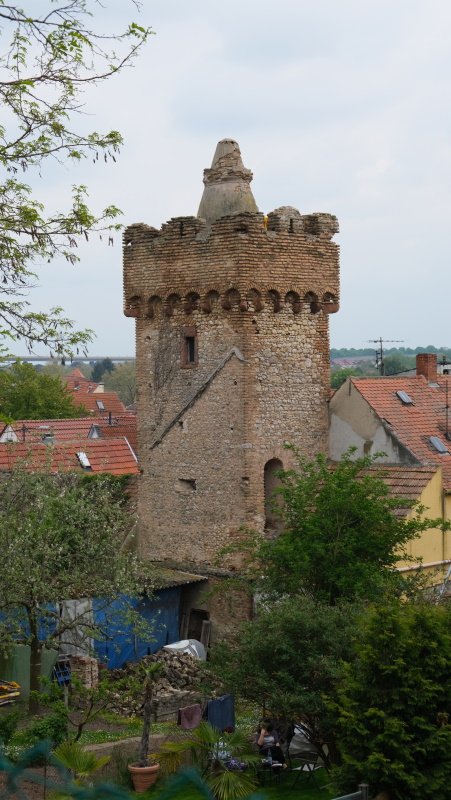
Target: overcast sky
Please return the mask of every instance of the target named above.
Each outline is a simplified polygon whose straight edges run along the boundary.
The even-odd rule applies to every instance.
[[[113,202],[123,210],[125,225],[142,221],[157,227],[173,216],[196,214],[202,192],[202,172],[210,163],[218,140],[229,136],[239,141],[245,165],[254,172],[253,193],[260,210],[266,213],[282,205],[296,206],[302,213],[329,212],[339,217],[340,233],[335,239],[341,246],[341,310],[330,318],[332,347],[361,347],[374,338],[402,340],[406,346],[451,344],[447,310],[450,260],[451,162],[450,100],[451,96],[451,3],[447,0],[376,0],[236,0],[144,0],[139,15],[129,0],[105,0],[106,10],[97,12],[106,30],[132,19],[156,31],[133,68],[85,94],[86,125],[95,130],[119,129],[126,140],[117,163],[60,167],[44,171],[38,194],[51,205],[63,205],[72,183],[85,183],[97,210]],[[30,298],[37,309],[60,303],[78,327],[94,328],[98,337],[89,349],[92,355],[134,355],[134,322],[122,316],[122,272],[120,236],[115,236],[114,247],[93,240],[79,248],[81,263],[74,268],[62,263],[43,267],[39,287]]]

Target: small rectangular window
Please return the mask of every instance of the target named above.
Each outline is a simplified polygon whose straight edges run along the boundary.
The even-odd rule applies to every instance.
[[[187,357],[187,362],[191,364],[195,363],[195,337],[188,336],[190,337],[186,337]]]
[[[191,368],[196,366],[198,362],[198,347],[196,329],[194,326],[187,326],[181,330],[182,337],[181,346],[181,366],[187,368]]]

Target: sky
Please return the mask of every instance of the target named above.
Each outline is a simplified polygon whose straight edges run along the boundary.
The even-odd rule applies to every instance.
[[[82,125],[88,130],[119,130],[126,140],[116,163],[89,160],[76,167],[51,165],[33,180],[38,196],[52,209],[66,204],[73,183],[87,184],[92,205],[97,211],[112,203],[122,208],[125,226],[140,221],[158,227],[173,216],[196,214],[202,193],[202,169],[210,166],[217,141],[228,136],[239,142],[245,166],[254,172],[253,193],[260,210],[266,213],[283,205],[295,206],[301,213],[328,212],[338,216],[341,231],[335,238],[341,249],[341,305],[339,313],[330,317],[331,346],[360,348],[372,339],[399,340],[405,347],[451,345],[446,301],[449,284],[451,188],[451,50],[449,44],[451,5],[448,0],[397,0],[239,0],[143,0],[139,14],[131,0],[104,0],[103,9],[95,4],[94,23],[104,30],[116,30],[133,20],[156,31],[133,66],[105,83],[85,91]],[[115,234],[113,247],[93,237],[77,249],[81,262],[73,267],[62,261],[41,267],[39,285],[28,298],[35,309],[61,305],[79,328],[94,328],[97,337],[89,349],[90,355],[125,356],[134,355],[134,321],[122,315],[122,258],[120,234]]]

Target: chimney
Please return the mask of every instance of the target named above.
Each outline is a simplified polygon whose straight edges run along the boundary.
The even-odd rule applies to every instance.
[[[424,376],[428,382],[437,382],[437,355],[434,353],[425,353],[423,354],[417,354],[416,359],[416,374]]]

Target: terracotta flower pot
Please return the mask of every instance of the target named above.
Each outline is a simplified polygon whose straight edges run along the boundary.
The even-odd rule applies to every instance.
[[[143,767],[138,766],[137,762],[128,765],[128,768],[131,774],[135,792],[142,793],[146,791],[156,782],[160,766],[159,764]]]

